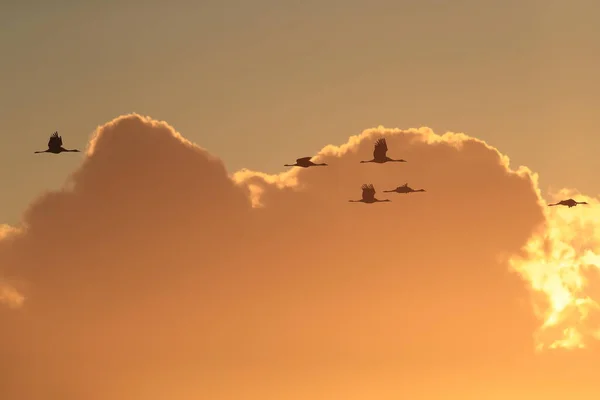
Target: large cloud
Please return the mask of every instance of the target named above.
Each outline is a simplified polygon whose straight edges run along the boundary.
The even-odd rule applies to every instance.
[[[437,398],[436,390],[462,398],[477,392],[478,399],[505,390],[507,381],[522,389],[550,378],[523,373],[544,366],[531,353],[537,321],[529,306],[528,284],[509,270],[509,258],[518,253],[524,261],[532,258],[520,249],[547,224],[535,178],[527,169],[510,170],[507,158],[485,143],[461,134],[436,135],[427,129],[404,131],[380,128],[367,130],[340,147],[326,146],[318,157],[330,167],[287,172],[275,177],[244,170],[230,178],[222,162],[181,137],[168,124],[129,114],[98,128],[84,161],[63,191],[47,193],[35,201],[24,216],[23,226],[0,242],[0,265],[6,287],[26,298],[19,310],[2,309],[0,398],[8,400],[61,399],[296,399]],[[407,159],[409,163],[377,165],[357,163],[370,156],[374,139],[386,135],[391,155]],[[393,199],[391,203],[367,205],[346,202],[359,197],[362,183],[374,183],[380,197]],[[427,193],[405,195],[381,193],[407,181],[411,186],[427,188]],[[519,270],[525,278],[533,280],[528,266]]]

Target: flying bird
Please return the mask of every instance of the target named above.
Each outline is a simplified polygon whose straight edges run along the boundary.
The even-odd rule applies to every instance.
[[[398,162],[406,162],[406,160],[400,159],[392,159],[387,156],[388,146],[387,148],[387,143],[385,138],[380,138],[375,142],[373,154],[373,159],[371,160],[359,161],[362,163],[368,163],[372,162],[375,163]]]
[[[361,202],[369,204],[377,202],[388,202],[392,201],[388,199],[380,200],[375,198],[376,191],[373,185],[371,184],[363,184],[361,188],[362,188],[362,198],[359,200],[349,200],[349,202]]]
[[[575,206],[579,204],[589,204],[586,202],[580,202],[576,201],[573,199],[566,199],[568,200],[563,200],[559,202],[552,204],[548,204],[548,206],[556,206],[558,205],[567,206],[570,208]]]
[[[329,164],[323,163],[315,163],[311,161],[311,157],[304,157],[296,159],[296,164],[286,164],[283,166],[292,167],[294,166],[306,168],[314,166],[326,166]]]
[[[387,193],[395,192],[398,193],[403,193],[405,194],[419,192],[425,192],[425,190],[423,189],[413,189],[407,185],[409,184],[405,182],[405,184],[396,188],[392,190],[385,190],[382,192]]]
[[[76,149],[66,149],[62,147],[63,143],[62,141],[62,137],[58,135],[58,132],[54,132],[50,137],[48,143],[48,149],[43,151],[35,151],[35,153],[49,153],[58,154],[62,152],[81,152]]]

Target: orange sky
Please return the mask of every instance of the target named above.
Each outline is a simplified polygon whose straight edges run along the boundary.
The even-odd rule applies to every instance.
[[[570,209],[546,208],[538,193],[537,178],[527,169],[508,165],[508,158],[483,142],[462,134],[435,135],[431,130],[368,129],[341,146],[325,146],[317,159],[330,167],[288,171],[276,176],[243,170],[230,177],[220,159],[188,141],[166,123],[128,114],[99,127],[88,147],[87,155],[62,189],[40,195],[27,209],[21,226],[4,228],[0,242],[0,325],[0,397],[4,400],[60,399],[65,400],[172,400],[419,399],[597,399],[600,392],[594,372],[600,352],[594,338],[599,329],[594,300],[598,300],[597,257],[600,235],[594,226],[600,216],[596,200],[577,194],[592,205]],[[371,157],[373,141],[385,135],[392,158],[405,158],[409,163],[376,165],[357,162]],[[390,198],[390,203],[366,205],[346,202],[360,197],[360,185],[373,182],[380,198]],[[408,195],[381,192],[405,183],[428,192]],[[556,198],[577,195],[566,188]]]
[[[478,137],[509,154],[514,163],[526,165],[539,174],[542,192],[571,185],[591,195],[600,194],[597,176],[600,167],[598,127],[600,123],[600,36],[598,32],[600,1],[590,0],[453,0],[313,0],[291,1],[257,0],[149,1],[141,8],[139,0],[63,0],[0,1],[0,133],[0,148],[4,149],[0,180],[3,186],[0,211],[0,223],[18,224],[27,204],[43,190],[57,189],[82,160],[77,156],[55,158],[48,169],[47,158],[31,155],[55,129],[65,137],[66,145],[82,149],[96,126],[131,111],[165,120],[223,160],[230,174],[243,167],[278,174],[283,160],[317,152],[326,143],[344,143],[348,136],[379,125],[403,128],[429,126],[436,132],[459,131]]]

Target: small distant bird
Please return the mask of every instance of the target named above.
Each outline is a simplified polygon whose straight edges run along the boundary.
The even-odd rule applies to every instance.
[[[368,163],[372,162],[375,163],[398,162],[406,162],[406,160],[401,159],[395,160],[397,159],[392,159],[387,156],[388,147],[385,138],[380,138],[382,139],[377,140],[374,146],[373,156],[373,160],[363,161],[359,161],[362,163]]]
[[[570,208],[575,206],[579,204],[583,204],[584,205],[589,203],[585,202],[580,202],[576,201],[573,199],[566,199],[568,200],[563,200],[559,202],[552,204],[548,204],[548,206],[556,206],[558,205],[567,206]]]
[[[81,152],[76,149],[66,149],[62,147],[63,143],[62,141],[62,137],[58,135],[58,132],[54,132],[50,137],[48,144],[48,149],[43,151],[35,151],[35,153],[49,153],[58,154],[62,152]]]
[[[385,190],[382,192],[387,193],[395,192],[398,193],[403,193],[405,194],[419,192],[425,192],[425,190],[423,189],[413,189],[407,185],[409,184],[405,182],[405,184],[396,188],[392,190]]]
[[[294,164],[286,164],[283,166],[291,167],[296,166],[306,168],[314,166],[326,166],[329,164],[323,163],[315,163],[311,161],[311,157],[302,157],[304,158],[300,158],[296,159],[296,163]]]
[[[388,202],[392,201],[388,199],[380,200],[375,198],[376,191],[373,185],[371,184],[363,184],[361,188],[362,188],[362,198],[359,200],[349,200],[349,202],[361,202],[369,204],[377,202]]]

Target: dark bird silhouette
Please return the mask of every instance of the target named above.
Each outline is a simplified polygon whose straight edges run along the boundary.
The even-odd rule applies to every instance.
[[[575,206],[579,204],[589,204],[586,202],[578,202],[573,199],[566,199],[568,200],[563,200],[559,202],[552,204],[548,204],[548,206],[556,206],[558,205],[567,206],[570,208]]]
[[[311,157],[305,157],[297,159],[295,164],[285,164],[284,166],[290,167],[295,166],[306,168],[314,166],[326,166],[329,164],[323,163],[315,163],[311,161]]]
[[[62,152],[81,152],[76,149],[66,149],[62,147],[63,143],[62,141],[62,137],[58,135],[58,132],[54,132],[50,137],[48,143],[48,149],[43,151],[35,151],[35,153],[49,153],[58,154]]]
[[[405,184],[396,188],[392,190],[385,190],[382,192],[387,193],[395,192],[398,193],[403,193],[405,194],[419,192],[425,192],[425,190],[423,189],[413,189],[407,185],[409,184],[405,182]]]
[[[382,139],[377,140],[374,146],[373,156],[373,160],[363,161],[359,161],[362,163],[368,163],[372,162],[375,163],[398,162],[406,162],[406,160],[400,159],[392,159],[387,156],[388,146],[387,148],[387,143],[385,138],[380,138]]]
[[[376,191],[373,185],[371,184],[363,184],[361,188],[362,188],[362,198],[359,200],[349,200],[349,202],[361,202],[369,204],[377,202],[389,202],[392,200],[386,199],[380,200],[375,198]]]

